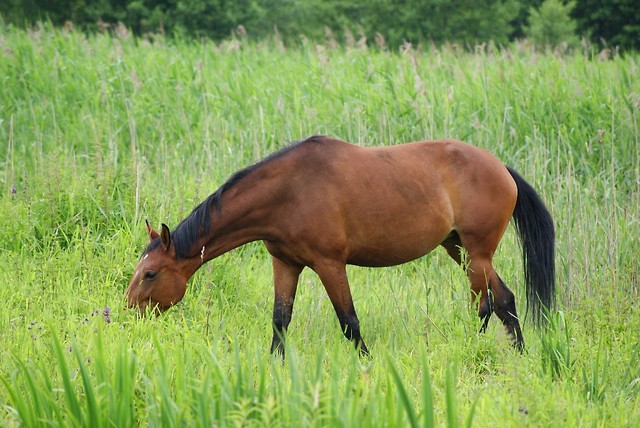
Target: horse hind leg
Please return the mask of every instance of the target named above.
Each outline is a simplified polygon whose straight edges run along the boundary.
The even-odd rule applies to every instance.
[[[460,237],[456,231],[453,231],[441,244],[446,250],[448,254],[457,264],[467,268],[467,274],[471,283],[472,298],[472,303],[477,303],[479,316],[483,322],[479,332],[484,332],[486,329],[493,310],[492,300],[490,294],[487,279],[482,275],[475,275],[474,272],[484,272],[484,269],[477,269],[482,266],[477,266],[475,270],[471,269],[471,266],[463,266],[463,260],[462,255],[463,247]]]
[[[467,273],[471,283],[471,287],[476,296],[480,296],[478,303],[478,312],[480,317],[484,319],[481,331],[485,331],[489,317],[494,310],[505,328],[508,336],[513,345],[521,352],[524,347],[524,342],[516,309],[514,294],[508,288],[494,270],[490,258],[486,257],[470,255],[470,261]]]
[[[500,318],[514,346],[521,352],[524,350],[524,341],[516,309],[515,298],[513,293],[505,284],[499,276],[495,273],[495,280],[492,280],[492,291],[496,315]]]
[[[482,320],[482,325],[479,332],[485,332],[490,318],[493,312],[493,304],[491,292],[491,276],[495,273],[491,264],[491,260],[478,257],[470,258],[467,268],[467,275],[471,284],[472,302],[477,302],[478,315]]]
[[[467,274],[471,284],[472,301],[477,304],[479,316],[482,320],[481,333],[486,330],[491,315],[494,311],[503,324],[511,341],[518,350],[522,351],[524,347],[524,342],[517,314],[514,295],[498,275],[492,265],[492,251],[487,252],[473,251],[468,258],[468,266],[462,266],[467,268]],[[459,265],[463,265],[461,252],[464,247],[460,236],[454,230],[441,245],[445,248],[447,252]]]
[[[441,244],[446,250],[448,254],[457,264],[462,265],[462,257],[461,253],[462,249],[462,246],[459,234],[454,230],[447,237]]]

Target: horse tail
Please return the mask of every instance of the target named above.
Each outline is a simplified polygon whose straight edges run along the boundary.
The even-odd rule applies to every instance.
[[[514,223],[522,248],[524,268],[525,287],[527,296],[527,312],[531,309],[534,324],[539,325],[545,322],[544,311],[550,311],[555,303],[555,230],[552,217],[533,187],[511,168],[507,167],[516,184],[518,191],[516,203],[513,214]]]

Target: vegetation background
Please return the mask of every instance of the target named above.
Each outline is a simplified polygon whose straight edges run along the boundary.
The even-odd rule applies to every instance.
[[[240,32],[222,41],[166,33],[137,37],[124,24],[107,32],[55,27],[51,21],[26,28],[0,23],[0,302],[0,426],[472,426],[636,426],[640,417],[640,323],[638,254],[640,250],[640,57],[632,49],[621,53],[585,42],[568,49],[543,49],[528,40],[498,45],[360,43],[343,30],[287,43],[280,34],[257,39]],[[489,149],[529,180],[548,203],[557,225],[558,308],[549,314],[550,327],[539,331],[524,321],[527,350],[522,356],[510,349],[498,321],[493,319],[486,334],[478,335],[479,320],[469,305],[469,287],[464,273],[441,250],[412,263],[388,269],[349,268],[352,290],[372,359],[359,359],[342,334],[321,284],[310,271],[303,274],[289,336],[286,364],[267,354],[271,333],[272,284],[269,257],[259,243],[247,245],[206,265],[191,281],[184,301],[158,319],[141,319],[124,307],[123,292],[146,241],[144,219],[173,226],[236,170],[295,140],[317,133],[334,135],[361,145],[383,145],[452,136]],[[497,253],[496,267],[515,292],[521,314],[525,307],[519,247],[510,227]]]
[[[348,42],[350,38],[396,47],[403,43],[458,43],[468,47],[489,42],[504,44],[529,35],[545,43],[575,42],[582,38],[603,48],[640,49],[640,10],[636,0],[578,0],[566,2],[561,0],[323,0],[26,0],[4,0],[0,4],[0,14],[6,22],[22,26],[49,19],[55,26],[74,25],[89,31],[100,31],[120,23],[137,35],[152,34],[180,35],[221,41],[237,31],[245,32],[254,40],[260,40],[277,32],[287,44],[298,43],[300,37],[321,40],[328,31],[337,35],[338,41]],[[535,22],[528,22],[532,16]]]

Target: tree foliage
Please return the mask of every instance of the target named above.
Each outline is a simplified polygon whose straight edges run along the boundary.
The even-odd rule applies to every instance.
[[[358,0],[56,0],[3,0],[0,4],[0,15],[4,22],[20,26],[31,25],[40,20],[48,20],[59,26],[69,22],[85,30],[94,31],[121,23],[138,35],[149,33],[160,33],[218,40],[228,37],[241,25],[251,37],[257,39],[273,35],[276,31],[288,42],[294,42],[301,37],[321,40],[329,31],[338,38],[365,36],[371,44],[376,37],[391,46],[397,46],[405,42],[418,43],[457,43],[468,46],[490,41],[500,44],[528,35],[539,40],[555,40],[559,37],[573,37],[573,21],[544,23],[548,17],[566,16],[565,12],[554,15],[549,9],[549,4],[569,10],[562,0],[554,0],[542,9],[543,0],[372,0],[365,2]],[[594,0],[576,0],[571,16],[575,21],[578,36],[586,36],[594,42],[640,50],[640,10],[637,6],[637,0],[612,0],[605,2]],[[556,34],[548,32],[550,27],[563,30]]]
[[[574,44],[577,40],[575,33],[576,29],[576,22],[571,18],[570,13],[575,8],[575,3],[571,2],[564,4],[559,0],[545,0],[537,10],[532,8],[529,15],[528,25],[525,29],[525,34],[532,40],[535,45],[542,46],[556,47],[564,43],[570,45]]]
[[[588,36],[592,41],[611,46],[618,46],[624,49],[631,49],[640,50],[640,6],[637,0],[578,0],[572,15],[578,21],[578,29],[580,33]]]

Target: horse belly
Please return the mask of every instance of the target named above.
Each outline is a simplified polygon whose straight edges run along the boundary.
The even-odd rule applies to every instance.
[[[379,224],[375,230],[353,234],[349,239],[347,263],[360,266],[373,267],[393,266],[414,260],[430,252],[446,239],[451,230],[444,221],[431,223],[420,222],[402,223],[383,226]]]
[[[431,248],[426,248],[421,251],[409,252],[402,251],[402,252],[395,251],[392,247],[384,250],[372,249],[364,249],[353,254],[347,260],[347,264],[368,267],[385,267],[403,264],[421,257],[434,249],[436,247],[429,247]]]

